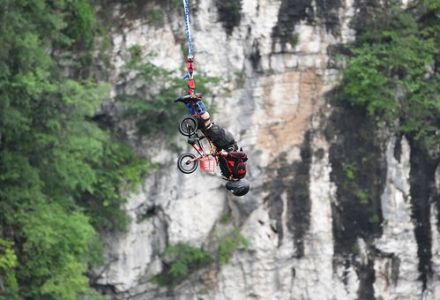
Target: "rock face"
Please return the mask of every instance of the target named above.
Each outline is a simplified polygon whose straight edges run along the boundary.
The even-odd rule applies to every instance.
[[[176,153],[161,146],[145,150],[138,143],[139,152],[148,155],[162,166],[149,176],[140,190],[131,196],[126,208],[132,220],[127,233],[103,236],[107,242],[108,265],[97,271],[95,286],[111,297],[128,299],[440,299],[440,250],[438,224],[440,172],[431,161],[420,160],[406,139],[378,131],[361,113],[332,104],[331,93],[339,81],[341,63],[334,58],[334,49],[355,39],[355,29],[377,4],[373,1],[332,0],[328,1],[257,0],[227,1],[200,0],[193,3],[193,30],[198,73],[222,78],[206,102],[217,107],[213,120],[230,130],[249,155],[249,178],[252,183],[252,191],[244,198],[232,198],[223,187],[224,182],[217,177],[197,173],[190,176],[179,173],[175,166]],[[178,12],[169,12],[160,26],[152,25],[145,16],[152,5],[138,6],[138,14],[129,14],[119,5],[111,7],[111,80],[115,87],[112,96],[116,96],[121,85],[126,89],[135,89],[122,71],[130,46],[140,45],[144,53],[155,52],[154,64],[182,73],[183,26]],[[249,242],[248,249],[236,252],[227,264],[210,266],[193,274],[185,281],[171,288],[160,287],[150,279],[163,270],[160,254],[169,244],[186,243],[196,247],[209,248],[222,217],[229,211],[232,215],[232,220]],[[236,10],[229,18],[224,10],[228,8]],[[426,178],[426,190],[416,188]],[[112,105],[103,108],[111,115]]]

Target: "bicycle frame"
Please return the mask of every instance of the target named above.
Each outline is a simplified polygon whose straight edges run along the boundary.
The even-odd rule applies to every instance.
[[[198,161],[206,157],[213,156],[216,161],[217,166],[218,164],[218,156],[221,155],[221,152],[217,151],[216,147],[213,144],[206,136],[205,133],[203,137],[199,137],[196,133],[196,139],[192,142],[190,144],[197,153],[198,155],[193,159],[188,162],[191,162]],[[209,151],[206,151],[203,146],[201,142],[202,138],[203,140],[204,138],[208,141],[209,145]]]

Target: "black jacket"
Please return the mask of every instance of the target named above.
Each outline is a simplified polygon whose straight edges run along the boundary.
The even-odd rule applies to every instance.
[[[221,149],[229,152],[238,149],[237,144],[232,134],[216,124],[213,124],[210,128],[205,131],[206,135],[212,142],[217,149]],[[227,162],[225,158],[221,157],[219,163],[222,175],[227,178],[230,178],[231,174],[227,166]]]
[[[235,140],[231,133],[227,131],[218,125],[217,124],[213,124],[210,128],[206,130],[207,137],[209,138],[218,149],[222,149],[228,151],[237,150],[237,145]]]

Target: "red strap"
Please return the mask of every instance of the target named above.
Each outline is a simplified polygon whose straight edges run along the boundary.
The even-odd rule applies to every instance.
[[[195,80],[193,79],[189,79],[188,82],[188,86],[189,90],[188,93],[192,96],[194,96],[195,88],[196,87]]]
[[[190,76],[191,77],[192,77],[194,72],[195,72],[195,64],[193,59],[192,58],[188,58],[187,61],[186,66],[188,73]]]
[[[186,65],[187,71],[189,75],[188,84],[188,94],[194,97],[196,85],[194,78],[193,80],[193,75],[195,71],[195,63],[193,59],[194,58],[188,58],[187,61]]]

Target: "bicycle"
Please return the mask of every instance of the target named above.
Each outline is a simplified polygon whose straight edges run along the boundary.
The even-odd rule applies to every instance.
[[[186,152],[179,155],[177,162],[177,166],[180,171],[185,174],[190,174],[195,172],[200,165],[201,170],[208,173],[214,173],[216,167],[219,163],[220,157],[225,157],[228,155],[222,150],[218,151],[213,143],[199,126],[200,115],[194,110],[196,113],[193,115],[189,115],[185,116],[180,120],[178,130],[184,136],[188,137],[188,142],[192,147],[196,151],[197,155],[190,152]],[[191,105],[195,105],[196,100],[200,100],[200,96],[196,97],[188,95],[183,97],[178,98],[175,102],[191,103]],[[202,142],[205,138],[208,143],[209,150]]]

